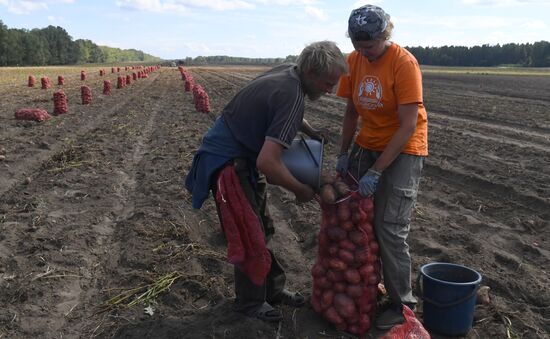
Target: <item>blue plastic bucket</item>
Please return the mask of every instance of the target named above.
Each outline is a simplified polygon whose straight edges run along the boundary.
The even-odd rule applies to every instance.
[[[426,328],[437,333],[449,336],[456,336],[465,335],[472,327],[476,301],[477,290],[482,278],[478,272],[472,269],[460,265],[448,263],[430,263],[421,267],[418,281],[422,277],[422,286],[419,293],[424,302],[423,305],[423,314],[424,324]]]
[[[305,139],[301,137],[293,140],[291,147],[283,151],[282,158],[283,162],[294,177],[301,182],[310,186],[317,191],[320,185],[320,181],[323,162],[323,150],[324,142],[311,139]]]

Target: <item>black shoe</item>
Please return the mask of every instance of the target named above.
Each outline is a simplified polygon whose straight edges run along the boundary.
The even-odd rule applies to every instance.
[[[280,311],[274,308],[273,308],[269,303],[265,302],[258,307],[245,312],[243,312],[246,316],[259,319],[263,321],[270,322],[278,322],[283,319],[283,317]]]
[[[279,303],[295,307],[301,307],[305,304],[306,300],[304,296],[301,293],[297,292],[292,292],[286,289],[283,289],[282,291],[270,300],[270,302],[274,304]]]
[[[376,328],[382,330],[386,330],[390,329],[394,326],[404,323],[405,319],[402,313],[402,307],[399,305],[392,305],[385,311],[376,319],[375,324]]]

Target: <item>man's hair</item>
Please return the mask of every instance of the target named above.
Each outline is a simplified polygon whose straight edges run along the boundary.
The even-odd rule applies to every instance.
[[[331,41],[321,41],[317,42],[314,42],[305,47],[297,59],[297,65],[300,73],[313,72],[318,75],[325,74],[329,74],[336,71],[343,73],[347,73],[347,66],[346,61],[342,53],[335,43]]]

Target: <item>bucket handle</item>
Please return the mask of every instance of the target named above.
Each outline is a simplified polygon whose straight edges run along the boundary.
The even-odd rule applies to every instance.
[[[417,275],[416,284],[417,287],[416,290],[417,295],[426,302],[430,303],[439,308],[446,308],[458,305],[464,302],[472,297],[477,293],[478,287],[477,285],[467,296],[466,296],[455,301],[454,301],[447,303],[441,303],[424,296],[420,281],[422,275],[421,273]]]
[[[318,166],[319,168],[319,164],[312,152],[307,143],[302,135],[300,135],[300,137],[301,141],[311,157],[314,162],[317,168]]]

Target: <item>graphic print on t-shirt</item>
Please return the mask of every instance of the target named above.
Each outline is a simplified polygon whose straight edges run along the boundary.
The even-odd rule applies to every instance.
[[[363,78],[359,84],[358,94],[358,99],[359,105],[368,109],[371,110],[379,108],[383,106],[381,102],[382,94],[382,88],[381,83],[377,76],[372,76],[368,75]]]

